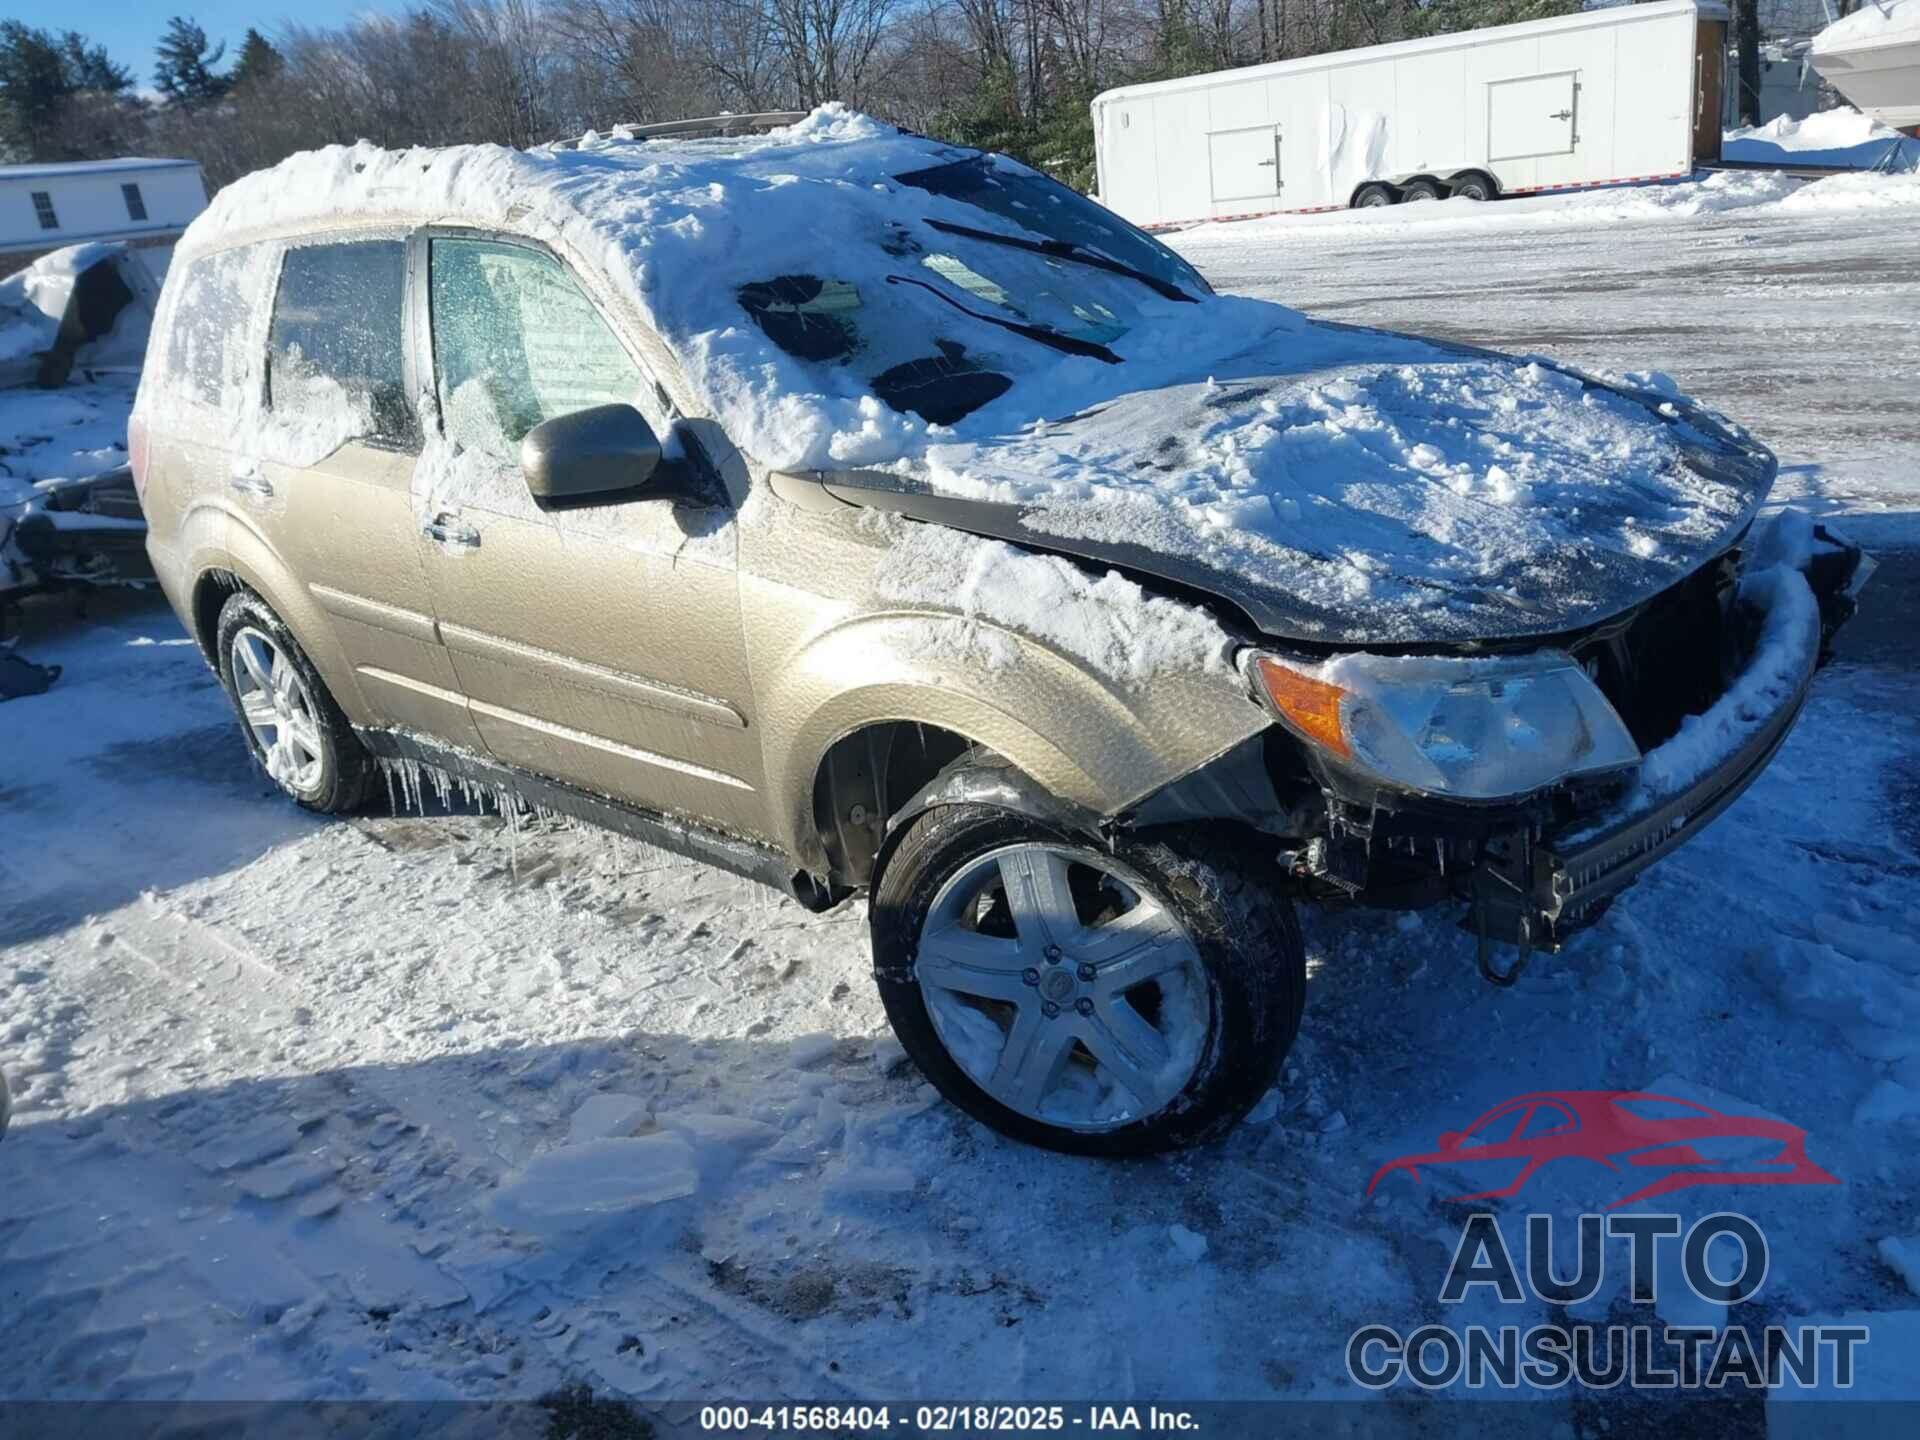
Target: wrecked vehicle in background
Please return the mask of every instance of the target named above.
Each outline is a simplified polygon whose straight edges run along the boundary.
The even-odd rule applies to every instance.
[[[876,982],[902,1046],[951,1102],[1013,1137],[1077,1154],[1133,1155],[1219,1136],[1267,1092],[1299,1025],[1307,975],[1296,901],[1461,906],[1481,935],[1487,976],[1496,942],[1552,949],[1745,790],[1785,738],[1866,571],[1861,551],[1798,516],[1756,524],[1778,466],[1768,450],[1654,376],[1606,381],[1548,363],[1309,319],[1280,305],[1217,294],[1183,258],[1093,203],[1014,161],[908,135],[832,105],[766,138],[657,141],[635,133],[539,150],[329,148],[228,186],[180,242],[130,433],[157,577],[227,689],[254,760],[300,806],[346,812],[387,779],[525,798],[767,881],[815,910],[867,892]]]
[[[149,583],[153,576],[145,555],[145,525],[127,462],[125,423],[144,358],[159,289],[145,265],[123,244],[88,244],[59,249],[0,282],[0,606],[51,588]]]
[[[159,289],[147,267],[122,243],[90,243],[56,250],[0,281],[0,389],[29,384],[51,389],[65,384],[76,369],[95,374],[115,373],[137,376],[142,365]]]

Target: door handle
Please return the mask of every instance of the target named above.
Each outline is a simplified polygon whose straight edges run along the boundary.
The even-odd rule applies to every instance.
[[[1277,159],[1269,159],[1256,162],[1258,167],[1267,168],[1275,167],[1277,164]]]
[[[423,524],[422,534],[440,543],[465,548],[479,548],[481,537],[477,529],[459,522],[454,516],[444,513]]]
[[[263,499],[272,497],[274,493],[272,483],[254,471],[235,471],[230,476],[230,488],[240,493]]]
[[[1572,111],[1569,109],[1550,114],[1547,118],[1559,120],[1567,120],[1572,118]]]

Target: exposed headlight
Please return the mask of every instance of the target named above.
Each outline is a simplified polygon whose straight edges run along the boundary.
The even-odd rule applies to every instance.
[[[1289,728],[1345,765],[1400,788],[1441,796],[1486,800],[1522,795],[1570,778],[1620,769],[1640,760],[1640,751],[1612,705],[1569,654],[1548,650],[1525,655],[1483,658],[1393,657],[1352,653],[1315,664],[1249,651],[1244,664],[1256,692]]]

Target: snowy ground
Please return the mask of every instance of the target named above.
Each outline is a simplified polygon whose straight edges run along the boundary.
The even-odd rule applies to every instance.
[[[49,695],[0,706],[0,1064],[19,1088],[16,1128],[0,1146],[0,1398],[532,1396],[571,1379],[639,1399],[1351,1397],[1343,1346],[1356,1325],[1430,1319],[1458,1224],[1444,1178],[1364,1195],[1374,1169],[1524,1090],[1645,1087],[1791,1120],[1839,1188],[1703,1190],[1672,1198],[1683,1214],[1735,1207],[1761,1221],[1773,1246],[1766,1316],[1873,1312],[1885,1336],[1920,1303],[1878,1245],[1920,1231],[1920,692],[1912,635],[1920,617],[1920,330],[1914,208],[1783,206],[1778,193],[1729,208],[1723,191],[1558,202],[1209,227],[1176,241],[1221,287],[1270,295],[1328,317],[1469,338],[1603,368],[1666,370],[1780,450],[1784,494],[1843,521],[1887,563],[1778,762],[1732,811],[1510,992],[1485,986],[1451,917],[1309,916],[1309,1011],[1281,1093],[1216,1150],[1127,1167],[1072,1161],[1009,1145],[934,1101],[885,1035],[857,906],[820,919],[742,882],[590,832],[466,815],[314,821],[271,798],[198,654],[163,607],[141,598],[31,608],[24,649],[67,670]],[[1526,1197],[1567,1217],[1624,1193],[1578,1174]],[[1913,1355],[1891,1337],[1864,1361],[1879,1382],[1914,1385]],[[1543,1402],[1590,1434],[1579,1401]],[[1420,1407],[1388,1407],[1412,1431]]]

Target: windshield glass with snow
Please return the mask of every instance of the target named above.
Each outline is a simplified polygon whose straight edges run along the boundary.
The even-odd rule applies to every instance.
[[[1166,300],[1190,301],[1210,292],[1182,260],[1045,177],[1000,173],[985,157],[898,176],[901,183],[980,207],[978,226],[940,217],[890,225],[875,238],[872,255],[846,258],[845,274],[784,274],[750,282],[736,291],[742,309],[776,345],[799,361],[852,368],[891,409],[950,425],[1008,391],[1025,373],[1046,369],[1064,355],[1120,363],[1111,346],[1141,321],[1143,305],[1162,311]]]

